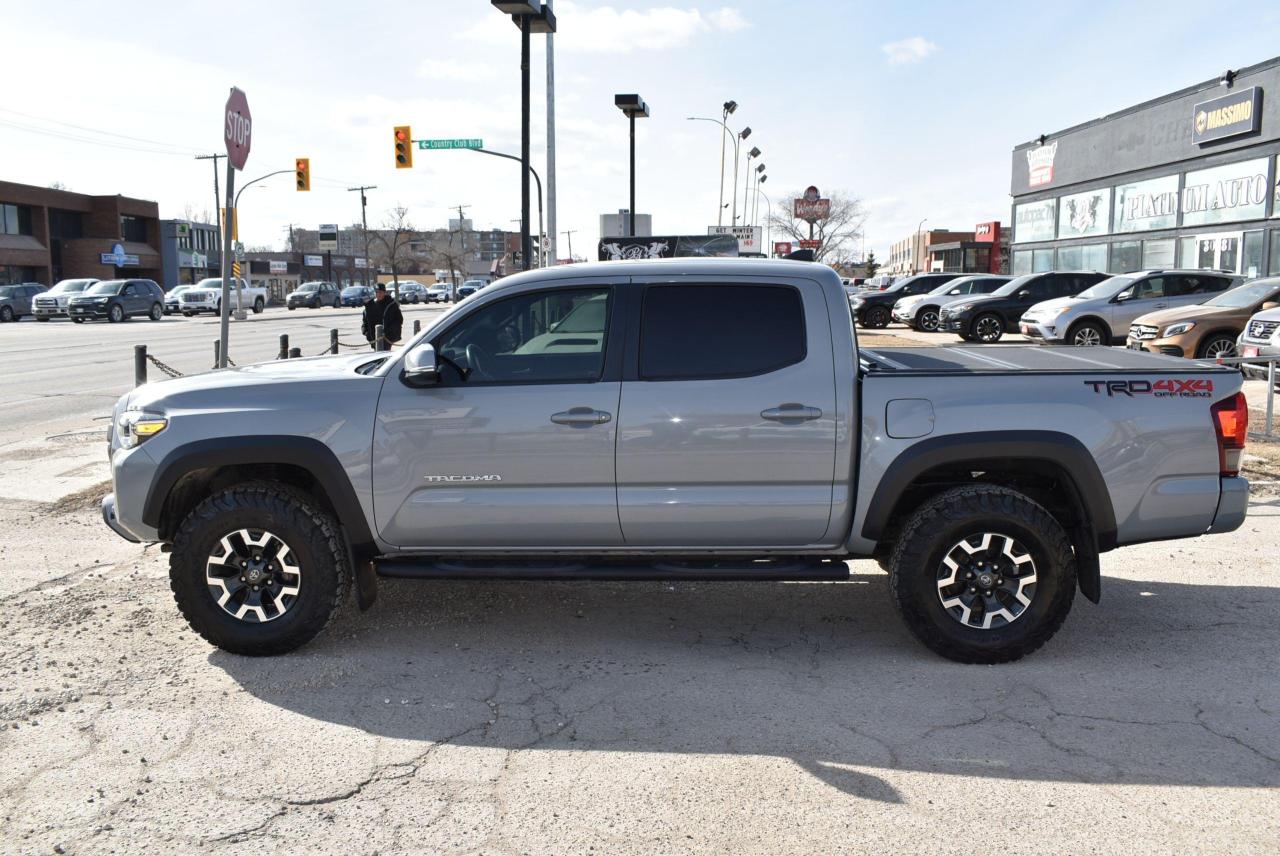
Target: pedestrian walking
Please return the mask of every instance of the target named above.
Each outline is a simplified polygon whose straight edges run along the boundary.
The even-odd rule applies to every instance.
[[[378,283],[375,288],[375,297],[364,305],[362,320],[362,332],[373,350],[389,349],[391,345],[398,343],[402,335],[403,317],[398,303],[388,294],[385,283]],[[383,329],[383,342],[375,342],[376,330],[379,324]]]

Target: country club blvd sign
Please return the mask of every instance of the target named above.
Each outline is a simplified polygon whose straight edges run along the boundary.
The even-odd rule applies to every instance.
[[[1262,89],[1256,86],[1198,103],[1193,108],[1193,139],[1198,145],[1257,131],[1260,127]]]

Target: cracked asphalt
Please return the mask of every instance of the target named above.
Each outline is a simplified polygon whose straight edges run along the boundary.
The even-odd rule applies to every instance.
[[[184,626],[169,595],[165,556],[118,540],[100,525],[91,490],[52,505],[17,499],[0,500],[0,522],[17,537],[1,547],[0,621],[0,853],[672,853],[893,852],[1275,853],[1280,847],[1280,498],[1259,495],[1243,530],[1230,534],[1130,548],[1104,555],[1104,597],[1100,607],[1078,598],[1064,629],[1044,649],[1020,663],[997,667],[961,666],[938,659],[910,640],[889,605],[885,576],[870,562],[855,563],[853,581],[839,584],[478,583],[381,581],[379,602],[367,614],[348,607],[317,641],[287,658],[247,660],[211,649]]]

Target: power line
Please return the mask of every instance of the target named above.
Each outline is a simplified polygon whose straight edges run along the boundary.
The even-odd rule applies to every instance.
[[[116,143],[100,139],[81,136],[58,132],[51,129],[35,127],[7,121],[0,119],[0,127],[6,127],[40,135],[54,137],[66,140],[91,144],[95,146],[153,154],[158,154],[188,158],[198,150],[180,151],[149,148]]]
[[[115,137],[121,139],[173,148],[183,149],[192,154],[199,150],[186,146],[145,138],[131,136],[66,122],[23,112],[7,108],[0,107],[0,112],[8,113],[26,118],[63,126],[106,136]]]

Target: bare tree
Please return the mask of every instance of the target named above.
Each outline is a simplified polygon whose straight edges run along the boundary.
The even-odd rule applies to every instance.
[[[776,207],[768,216],[768,223],[774,231],[785,235],[783,239],[795,242],[811,238],[819,242],[814,252],[815,260],[828,262],[847,257],[853,244],[861,238],[866,216],[860,198],[841,192],[829,193],[830,207],[828,218],[815,221],[812,225],[807,221],[795,217],[792,207],[788,204]],[[804,194],[800,191],[784,195],[786,199],[799,198]]]
[[[65,191],[69,189],[66,184],[60,181],[54,181],[47,185],[48,189]]]
[[[399,296],[399,284],[398,275],[409,259],[410,241],[415,236],[415,230],[408,219],[408,209],[402,206],[398,206],[389,210],[380,228],[368,235],[371,246],[380,245],[380,250],[375,252],[378,264],[388,266],[393,277],[393,293],[397,300]]]
[[[193,204],[188,202],[183,209],[182,219],[189,222],[207,224],[213,223],[207,205],[197,210]]]

